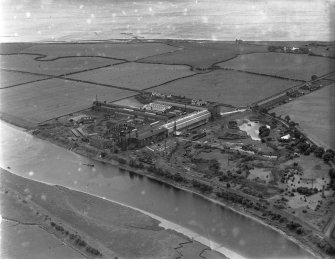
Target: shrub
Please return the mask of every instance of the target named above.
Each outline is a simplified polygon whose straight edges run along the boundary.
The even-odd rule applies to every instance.
[[[127,162],[125,159],[121,158],[119,158],[118,161],[120,164],[126,164]]]
[[[175,180],[177,182],[183,182],[184,181],[184,177],[180,175],[182,174],[179,173],[177,173],[173,175],[173,180]]]
[[[292,221],[290,222],[286,225],[288,229],[289,228],[291,230],[296,230],[297,228],[301,228],[302,226],[298,223]]]
[[[296,233],[299,235],[303,234],[304,232],[302,227],[298,227],[296,230]]]

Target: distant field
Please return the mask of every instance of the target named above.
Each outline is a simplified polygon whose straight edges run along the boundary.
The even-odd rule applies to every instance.
[[[118,60],[96,57],[78,57],[64,58],[58,59],[51,61],[44,61],[34,60],[39,55],[26,55],[2,55],[0,61],[0,67],[6,69],[22,71],[36,73],[52,75],[59,75],[103,66],[115,64],[122,62]]]
[[[80,43],[82,44],[74,43],[51,43],[49,44],[37,44],[29,48],[24,49],[24,53],[32,53],[43,54],[47,56],[45,59],[51,59],[59,57],[72,56],[98,56],[129,60],[131,61],[153,55],[161,54],[167,52],[177,50],[177,48],[167,45],[160,43]]]
[[[320,90],[318,90],[312,93],[299,98],[291,102],[276,108],[272,111],[283,116],[289,115],[293,121],[298,122],[303,131],[315,141],[323,146],[335,149],[335,121],[334,117],[335,107],[335,83]]]
[[[220,67],[229,68],[263,74],[278,76],[293,79],[306,80],[310,80],[312,75],[320,76],[334,70],[335,68],[335,60],[327,58],[304,55],[294,54],[272,53],[257,53],[253,54],[248,54],[242,55],[234,59],[224,62],[218,64]]]
[[[129,88],[139,90],[164,83],[174,79],[194,74],[195,73],[191,72],[187,66],[175,65],[146,64],[137,63],[127,63],[119,65],[85,72],[76,74],[68,77],[71,78],[78,79],[92,82],[96,83],[100,83]]]
[[[30,82],[41,79],[46,78],[48,78],[47,77],[22,73],[17,72],[0,70],[0,88],[4,88],[6,87],[24,83]]]
[[[19,53],[23,51],[23,50],[28,48],[34,45],[34,43],[0,43],[0,54],[4,54]]]
[[[0,97],[1,101],[0,108],[0,112],[5,114],[8,117],[13,116],[17,121],[21,119],[24,122],[37,123],[59,116],[90,107],[97,93],[99,99],[102,100],[111,101],[130,96],[135,94],[133,92],[89,84],[75,82],[58,79],[51,79],[45,81],[27,84],[26,85],[0,90]]]
[[[219,102],[232,105],[239,106],[247,105],[288,88],[297,83],[291,81],[255,75],[232,71],[217,70],[210,73],[202,74],[172,82],[156,88],[151,89],[159,92],[172,94]]]
[[[143,59],[142,62],[154,63],[173,64],[185,64],[193,67],[202,68],[207,68],[215,63],[230,59],[235,57],[239,54],[258,52],[267,52],[267,47],[248,44],[240,44],[236,45],[235,43],[209,43],[195,44],[183,42],[174,43],[175,46],[182,49],[178,51],[164,54]]]

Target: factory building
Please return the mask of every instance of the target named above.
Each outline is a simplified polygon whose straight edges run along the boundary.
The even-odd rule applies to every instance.
[[[157,102],[155,106],[151,103],[150,107],[154,107],[160,110],[166,109],[170,110],[164,112],[146,111],[133,108],[127,108],[99,102],[95,101],[93,105],[94,110],[104,112],[108,114],[113,114],[113,118],[108,118],[106,124],[106,133],[120,144],[123,150],[141,147],[160,141],[168,137],[173,132],[187,128],[193,128],[207,123],[211,116],[211,112],[207,109],[203,107],[188,105],[177,103],[161,101]],[[92,141],[92,145],[104,147],[112,144],[105,140],[94,138]]]
[[[168,105],[160,103],[152,102],[153,103],[145,104],[142,108],[142,109],[147,110],[162,112],[166,112],[165,111],[170,109],[173,107],[170,105]]]
[[[168,130],[169,134],[176,130],[180,130],[185,128],[196,127],[201,125],[207,123],[211,116],[211,113],[206,109],[202,109],[204,110],[194,112],[178,118],[170,121],[162,126]]]

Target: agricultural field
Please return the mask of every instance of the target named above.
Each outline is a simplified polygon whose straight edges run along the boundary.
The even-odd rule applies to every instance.
[[[118,65],[85,72],[69,76],[70,78],[92,82],[96,83],[107,84],[113,86],[123,87],[136,90],[140,90],[165,83],[169,81],[194,74],[187,66],[177,65],[146,64],[130,62]]]
[[[16,121],[22,121],[23,126],[27,123],[35,124],[56,117],[90,107],[97,94],[100,100],[113,101],[133,95],[136,93],[129,91],[83,83],[59,79],[51,79],[45,81],[37,82],[11,88],[1,90],[0,94],[1,96],[0,113],[16,119]]]
[[[168,94],[171,94],[184,96],[211,101],[214,101],[235,106],[244,106],[291,87],[298,83],[292,81],[268,77],[233,71],[218,70],[208,73],[200,74],[187,78],[176,81],[151,89],[150,90]]]
[[[0,70],[0,88],[5,88],[17,85],[23,84],[34,81],[49,78],[46,76],[42,76],[29,74],[12,71],[10,71]]]
[[[23,52],[26,49],[33,46],[35,44],[33,43],[7,43],[3,42],[1,43],[0,44],[0,55],[6,54],[19,53]]]
[[[72,56],[96,56],[107,57],[132,61],[146,57],[160,54],[177,50],[177,48],[165,44],[159,43],[79,43],[52,43],[48,44],[36,44],[29,48],[24,49],[24,53],[28,53],[41,54],[46,56],[44,60],[55,59],[53,58]]]
[[[123,61],[113,59],[97,57],[73,57],[61,58],[53,60],[43,61],[39,59],[40,55],[29,55],[24,54],[20,55],[1,55],[0,66],[3,69],[22,71],[32,73],[44,74],[48,75],[52,75],[56,76],[94,68],[116,64]]]
[[[310,80],[312,75],[320,76],[335,70],[335,60],[327,58],[298,54],[276,53],[255,53],[253,54],[249,54],[241,55],[234,59],[217,64],[219,67],[251,72],[255,73],[264,74],[299,80]]]
[[[314,141],[327,148],[335,149],[335,140],[334,136],[335,128],[334,110],[335,96],[335,84],[332,84],[314,92],[296,99],[293,101],[278,107],[270,111],[283,116],[289,115],[292,121],[299,123],[300,128]]]
[[[153,63],[172,64],[183,64],[188,65],[194,68],[206,69],[212,66],[213,64],[234,58],[241,54],[251,53],[258,52],[267,52],[267,48],[265,46],[261,46],[248,44],[222,43],[221,44],[209,43],[200,43],[195,44],[184,42],[171,44],[181,49],[171,53],[167,53],[160,55],[146,58],[140,61],[143,62]]]

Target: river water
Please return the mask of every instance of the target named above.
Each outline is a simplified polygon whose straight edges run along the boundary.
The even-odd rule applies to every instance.
[[[275,231],[253,220],[228,209],[222,207],[194,194],[183,191],[144,177],[121,171],[116,167],[94,161],[32,136],[0,120],[1,150],[0,166],[5,169],[9,166],[9,171],[24,177],[48,183],[60,185],[95,195],[146,211],[186,228],[225,247],[244,257],[251,258],[314,258],[287,238]],[[83,163],[95,163],[95,168],[86,167]]]

